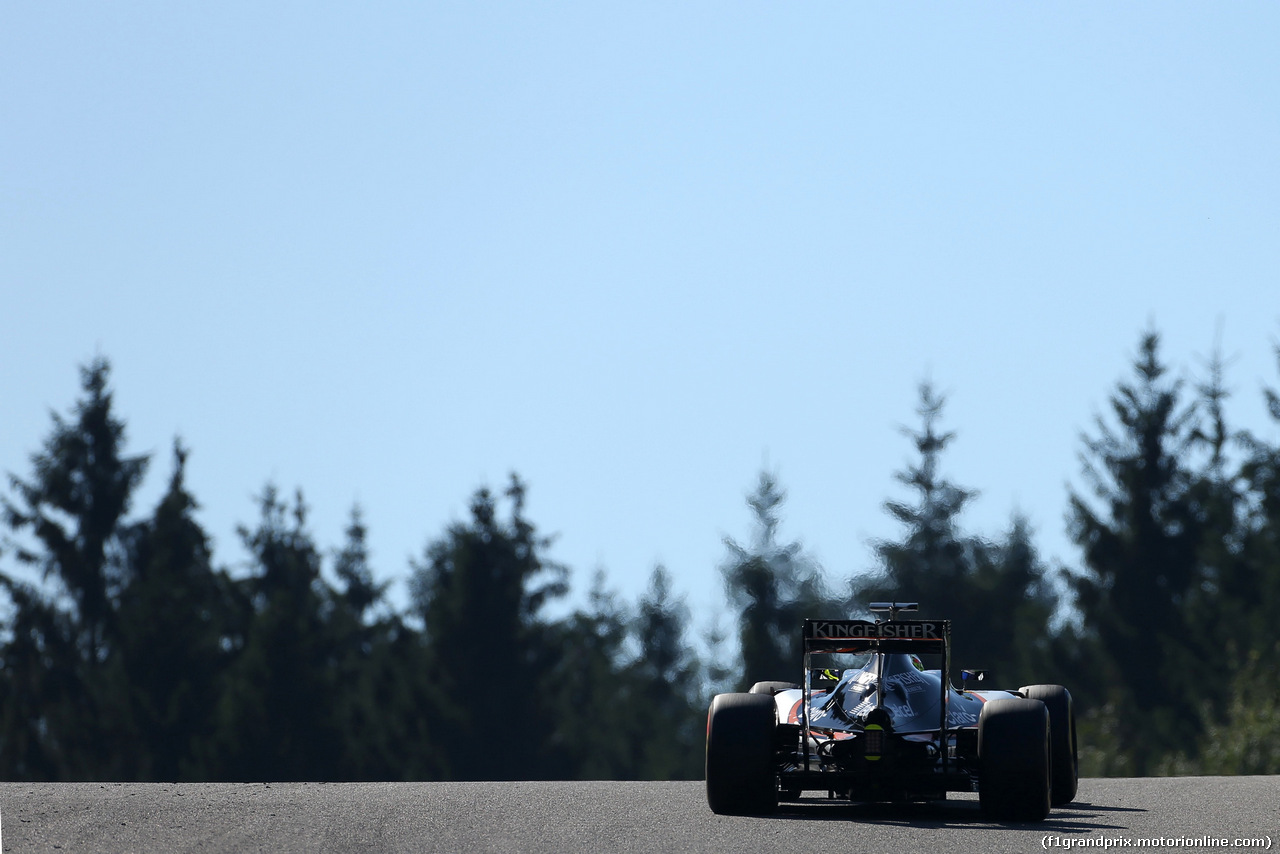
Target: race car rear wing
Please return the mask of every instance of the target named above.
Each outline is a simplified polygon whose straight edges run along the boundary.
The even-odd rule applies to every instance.
[[[804,651],[806,655],[813,653],[885,653],[946,654],[949,644],[950,622],[930,620],[892,620],[873,623],[861,620],[824,620],[806,619],[804,623]]]

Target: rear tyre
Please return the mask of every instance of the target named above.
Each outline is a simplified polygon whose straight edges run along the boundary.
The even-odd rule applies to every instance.
[[[772,696],[761,694],[720,694],[713,699],[708,714],[705,774],[708,802],[714,813],[741,815],[768,813],[776,810],[778,802],[777,774],[775,752],[776,707]]]
[[[1038,822],[1046,818],[1050,809],[1050,725],[1048,708],[1040,700],[1010,698],[987,701],[979,717],[980,801],[984,813],[996,820],[1023,822]]]
[[[762,681],[754,684],[749,691],[750,694],[765,694],[772,695],[785,690],[789,690],[798,689],[800,686],[794,683],[779,681]]]
[[[1034,685],[1021,688],[1020,691],[1025,697],[1043,702],[1048,710],[1050,722],[1051,783],[1051,802],[1056,806],[1069,803],[1075,798],[1078,788],[1078,754],[1075,719],[1071,694],[1061,685]]]

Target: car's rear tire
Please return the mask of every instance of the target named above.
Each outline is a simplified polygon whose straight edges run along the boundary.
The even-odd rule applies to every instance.
[[[1050,809],[1050,723],[1048,708],[1040,700],[1010,698],[991,700],[985,704],[979,717],[980,801],[984,813],[997,820],[1025,822],[1043,821]]]
[[[794,683],[782,681],[762,681],[754,684],[749,691],[750,694],[765,694],[772,695],[785,690],[791,690],[798,689],[800,686]]]
[[[777,809],[778,793],[775,739],[776,707],[772,696],[761,694],[720,694],[713,699],[708,712],[705,774],[708,803],[715,813],[740,815],[769,813]]]
[[[1048,710],[1050,723],[1051,781],[1051,802],[1056,806],[1069,803],[1075,798],[1078,788],[1078,751],[1073,703],[1070,693],[1061,685],[1033,685],[1019,689],[1025,697],[1043,702]]]

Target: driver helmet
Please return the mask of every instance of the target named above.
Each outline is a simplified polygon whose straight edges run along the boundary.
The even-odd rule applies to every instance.
[[[913,665],[917,671],[924,671],[925,669],[921,658],[915,654],[911,654],[910,657]]]

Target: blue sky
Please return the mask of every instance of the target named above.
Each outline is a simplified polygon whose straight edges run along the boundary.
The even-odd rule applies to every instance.
[[[749,537],[744,495],[766,464],[788,490],[783,536],[800,539],[835,579],[873,567],[870,541],[898,534],[881,503],[904,495],[891,477],[912,455],[899,425],[914,425],[918,383],[927,377],[948,394],[946,475],[981,492],[964,520],[971,531],[998,536],[1016,508],[1029,516],[1046,559],[1078,564],[1062,521],[1082,442],[1149,325],[1164,333],[1166,359],[1192,380],[1218,340],[1229,359],[1233,422],[1275,438],[1258,396],[1262,384],[1280,385],[1272,349],[1280,329],[1275,272],[1280,268],[1280,8],[1272,3],[763,4],[759,3],[62,3],[8,4],[0,12],[0,397],[0,470],[24,475],[50,424],[78,395],[77,365],[106,355],[133,449],[156,454],[137,512],[147,511],[164,485],[174,435],[192,448],[188,477],[223,565],[243,563],[234,526],[257,519],[253,498],[267,481],[306,493],[317,541],[335,547],[353,502],[363,506],[379,575],[401,580],[427,541],[464,516],[471,492],[518,472],[530,485],[528,511],[584,592],[597,565],[626,596],[636,596],[659,561],[672,572],[701,622],[721,608],[722,537]]]

